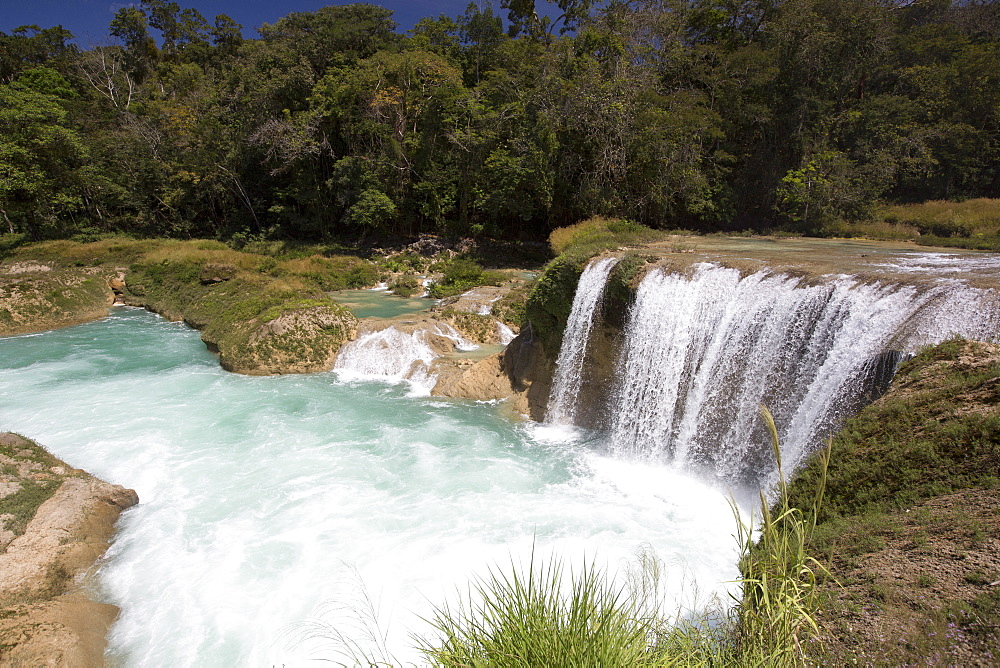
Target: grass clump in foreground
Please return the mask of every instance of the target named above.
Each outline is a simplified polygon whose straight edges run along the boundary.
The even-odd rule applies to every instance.
[[[758,525],[741,519],[737,511],[742,597],[731,611],[715,610],[672,618],[663,615],[658,583],[662,564],[647,554],[624,586],[617,586],[606,572],[592,565],[568,571],[560,559],[537,565],[533,556],[527,568],[507,574],[492,569],[486,578],[474,581],[468,594],[455,604],[438,606],[431,620],[436,636],[418,644],[431,664],[442,666],[519,666],[794,666],[806,663],[806,646],[816,638],[816,581],[822,567],[805,551],[824,492],[822,483],[815,492],[810,513],[791,507],[783,474],[773,512],[762,492],[762,514]],[[780,472],[780,452],[773,420],[766,409],[761,411],[770,429]]]

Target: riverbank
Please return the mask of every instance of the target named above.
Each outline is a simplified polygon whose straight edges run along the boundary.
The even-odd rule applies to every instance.
[[[1000,345],[955,339],[927,349],[901,367],[888,392],[849,421],[833,439],[832,455],[826,477],[826,497],[809,551],[825,564],[830,575],[821,586],[823,598],[818,645],[809,652],[821,664],[993,666],[1000,655],[1000,386]],[[792,486],[792,503],[808,508],[823,467],[814,460],[799,473]]]
[[[34,442],[10,432],[0,434],[0,549],[0,665],[102,666],[107,633],[118,613],[117,607],[95,601],[87,594],[87,578],[111,543],[119,513],[139,502],[134,491],[108,484],[53,457]]]
[[[335,300],[338,290],[374,287],[422,272],[437,281],[444,292],[460,293],[483,283],[494,284],[477,295],[447,299],[435,315],[474,341],[492,342],[498,338],[496,321],[518,328],[521,322],[525,294],[523,272],[517,269],[487,272],[445,244],[422,240],[401,248],[356,250],[324,247],[269,244],[237,250],[215,241],[134,240],[121,238],[89,243],[57,241],[17,247],[0,260],[0,336],[16,335],[77,324],[105,316],[114,301],[150,309],[171,320],[182,320],[200,331],[202,339],[227,370],[251,376],[329,371],[341,346],[359,335],[359,318]],[[486,317],[484,311],[496,310],[498,318]]]

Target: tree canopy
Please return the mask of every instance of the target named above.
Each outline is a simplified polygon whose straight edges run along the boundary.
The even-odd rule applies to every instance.
[[[552,21],[530,0],[504,0],[505,16],[472,3],[460,17],[426,17],[405,35],[398,34],[390,11],[372,4],[352,4],[294,13],[260,27],[257,39],[243,39],[240,26],[225,14],[208,19],[198,9],[167,0],[143,0],[118,10],[108,29],[113,43],[81,50],[63,27],[22,26],[0,36],[0,225],[38,238],[109,233],[227,238],[239,233],[311,240],[343,235],[428,232],[542,239],[551,229],[594,215],[625,217],[648,225],[705,230],[784,227],[814,234],[834,219],[863,220],[877,203],[1000,196],[1000,6],[981,0],[553,0]]]

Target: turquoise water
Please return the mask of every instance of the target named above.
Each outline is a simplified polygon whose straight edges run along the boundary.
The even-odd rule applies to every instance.
[[[118,308],[105,320],[62,330],[0,340],[0,428],[33,437],[69,463],[137,491],[142,503],[122,516],[117,539],[95,578],[97,595],[123,609],[110,637],[110,662],[130,666],[310,665],[316,659],[346,660],[336,643],[301,636],[313,621],[366,648],[371,644],[357,617],[366,595],[375,603],[388,650],[399,663],[420,662],[409,636],[424,629],[420,617],[490,567],[528,560],[532,551],[596,560],[618,571],[641,545],[648,544],[670,565],[669,601],[691,601],[696,579],[702,600],[735,576],[732,516],[723,492],[664,468],[611,459],[584,436],[506,421],[494,405],[410,397],[406,385],[340,382],[332,372],[305,376],[247,377],[224,372],[193,330],[138,309]]]
[[[392,318],[405,315],[410,315],[427,311],[437,303],[434,299],[415,297],[406,298],[394,295],[384,290],[367,290],[344,290],[331,293],[331,297],[339,303],[347,307],[359,318]]]

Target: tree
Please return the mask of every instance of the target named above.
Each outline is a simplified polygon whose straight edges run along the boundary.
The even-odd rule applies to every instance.
[[[12,83],[0,86],[0,208],[12,231],[17,227],[24,229],[33,239],[41,239],[46,224],[58,224],[60,215],[78,208],[81,202],[75,187],[78,182],[78,172],[87,155],[80,136],[67,125],[67,113],[62,103],[65,97],[72,95],[70,84],[55,71],[47,68],[39,68],[26,72]]]

